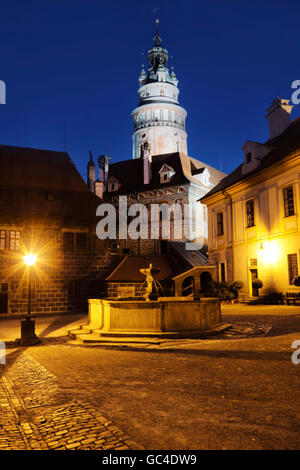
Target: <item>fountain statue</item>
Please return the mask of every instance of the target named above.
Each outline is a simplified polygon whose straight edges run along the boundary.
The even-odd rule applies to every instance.
[[[150,262],[149,268],[146,268],[140,269],[140,272],[146,276],[146,291],[144,297],[146,301],[155,300],[158,298],[159,291],[162,291],[162,287],[159,282],[155,280],[154,275],[160,272],[160,269],[155,269],[153,268],[151,263]]]

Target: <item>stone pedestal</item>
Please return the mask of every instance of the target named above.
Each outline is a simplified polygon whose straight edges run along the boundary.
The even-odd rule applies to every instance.
[[[30,318],[26,318],[22,320],[21,321],[21,335],[20,344],[23,345],[29,345],[34,344],[39,341],[38,340],[35,333],[35,320]]]
[[[156,301],[120,301],[100,299],[89,299],[89,319],[87,327],[91,330],[95,329],[102,334],[121,334],[123,333],[139,335],[152,334],[158,335],[163,334],[176,334],[186,332],[200,332],[215,327],[221,323],[221,312],[219,299],[211,298],[202,298],[198,301],[190,300],[186,298],[181,299],[175,298],[161,298]]]

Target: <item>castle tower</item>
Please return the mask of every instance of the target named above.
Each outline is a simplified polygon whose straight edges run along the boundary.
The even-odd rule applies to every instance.
[[[91,151],[89,151],[90,158],[87,165],[87,183],[89,187],[89,188],[92,192],[94,191],[95,177],[95,163],[93,159],[93,156]]]
[[[143,145],[147,141],[150,145],[152,156],[176,152],[182,152],[187,154],[187,135],[185,129],[185,121],[187,113],[183,107],[179,106],[178,99],[179,92],[177,79],[173,69],[170,74],[167,63],[168,61],[168,51],[161,46],[161,40],[158,29],[159,20],[157,18],[156,23],[156,33],[154,39],[154,45],[148,52],[148,70],[146,74],[143,65],[139,80],[140,87],[138,90],[140,100],[137,108],[132,112],[132,116],[134,124],[133,141],[133,158],[141,158]]]

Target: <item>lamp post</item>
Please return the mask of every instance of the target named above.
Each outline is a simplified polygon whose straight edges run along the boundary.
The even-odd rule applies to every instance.
[[[27,315],[25,319],[21,320],[21,345],[29,345],[33,344],[37,342],[37,338],[35,332],[35,320],[31,318],[31,272],[32,266],[34,266],[37,260],[37,256],[33,254],[28,254],[24,256],[24,262],[28,269],[28,304]]]

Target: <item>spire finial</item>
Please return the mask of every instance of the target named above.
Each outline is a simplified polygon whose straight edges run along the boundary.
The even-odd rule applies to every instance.
[[[90,155],[89,163],[94,163],[93,158],[93,156],[91,150],[89,150],[89,157]]]
[[[156,25],[156,33],[154,38],[154,42],[155,46],[160,46],[160,45],[162,41],[159,35],[159,19],[158,17],[155,21]]]

